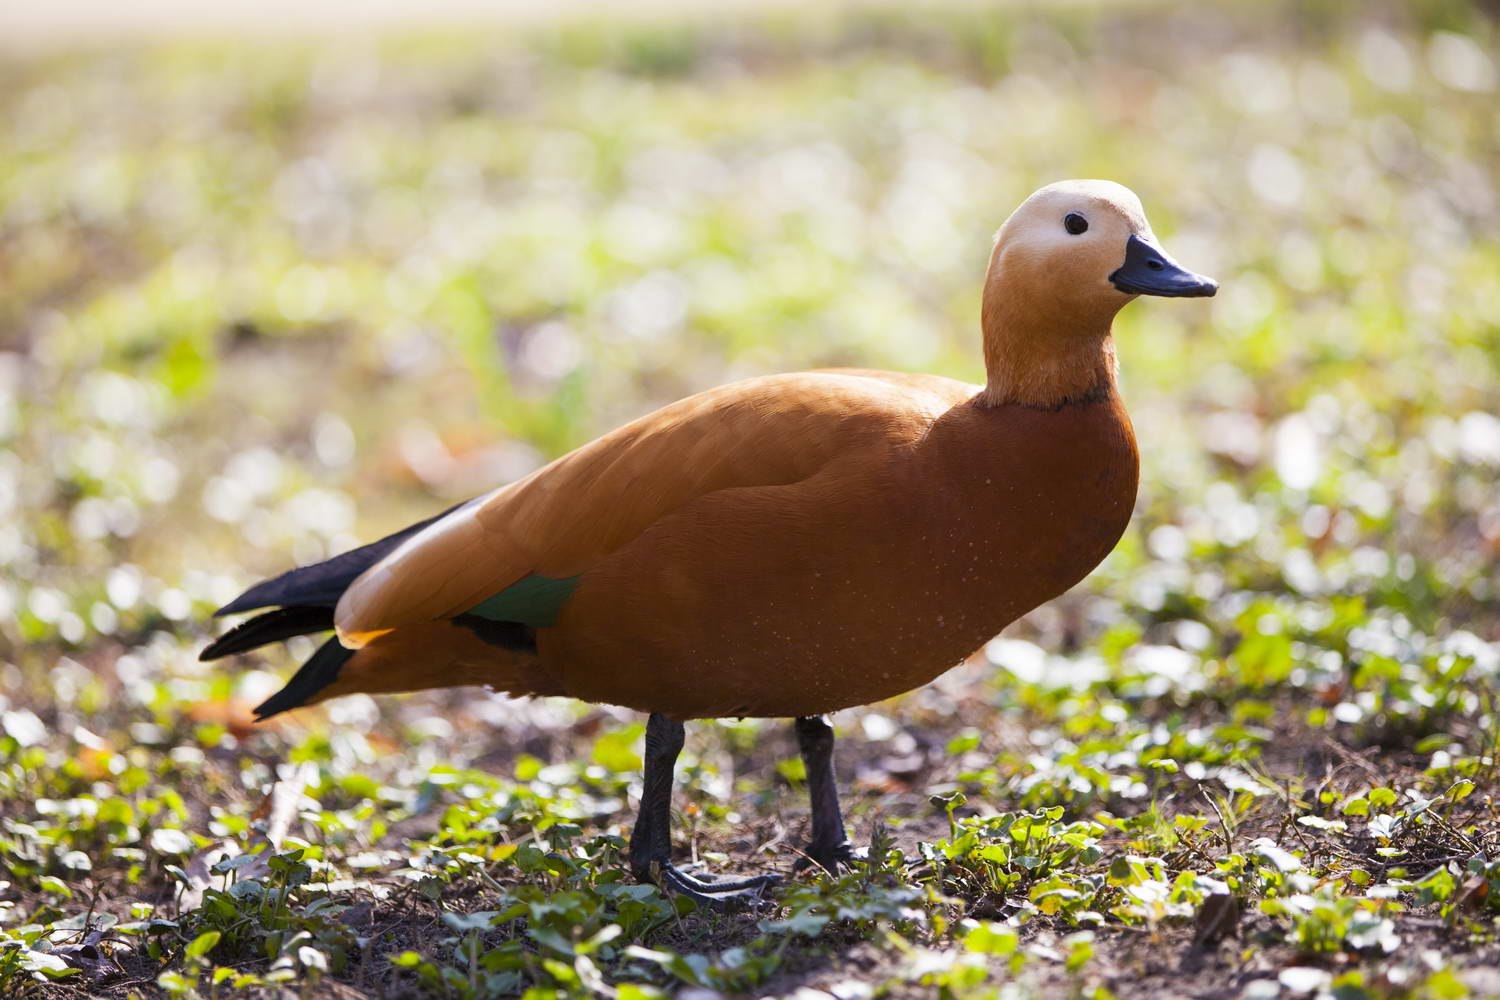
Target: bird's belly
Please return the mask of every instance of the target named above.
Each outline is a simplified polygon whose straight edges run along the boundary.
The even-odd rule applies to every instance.
[[[1012,619],[991,609],[917,609],[924,601],[889,592],[871,593],[854,586],[834,597],[808,580],[781,578],[779,589],[738,587],[719,596],[735,610],[733,616],[704,615],[696,606],[669,613],[650,625],[613,620],[603,632],[598,618],[582,627],[563,625],[544,637],[542,656],[559,666],[566,694],[586,700],[613,703],[681,718],[718,717],[808,716],[881,700],[921,686],[954,665]],[[818,579],[824,588],[839,584]]]
[[[1118,538],[1119,530],[1108,526],[1091,545],[1072,545],[1061,557],[1044,533],[1001,530],[954,531],[945,538],[915,531],[838,532],[838,513],[829,519],[731,526],[643,538],[585,576],[556,627],[538,633],[540,653],[572,697],[664,713],[677,718],[813,715],[882,700],[921,686],[953,666],[1023,613],[1064,591],[1093,568]]]

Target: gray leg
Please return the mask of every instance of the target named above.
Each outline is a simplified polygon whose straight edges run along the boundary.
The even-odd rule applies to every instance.
[[[684,745],[685,735],[683,724],[654,713],[648,718],[644,764],[644,781],[640,808],[629,846],[629,860],[633,874],[642,881],[651,882],[705,904],[714,905],[722,903],[726,897],[758,897],[762,889],[779,881],[774,874],[731,880],[700,879],[683,872],[671,863],[670,826],[670,805],[675,763]]]
[[[826,716],[797,718],[795,728],[806,772],[811,805],[812,835],[806,854],[811,860],[830,872],[836,872],[840,864],[845,864],[855,858],[855,853],[847,837],[841,814],[833,765],[834,731]]]

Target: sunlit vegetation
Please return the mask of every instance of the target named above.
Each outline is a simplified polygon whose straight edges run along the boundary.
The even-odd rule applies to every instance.
[[[1191,5],[1131,2],[1038,9],[794,12],[673,26],[645,21],[314,43],[198,43],[9,61],[0,73],[0,996],[657,996],[688,988],[743,995],[922,996],[1462,997],[1500,994],[1500,831],[1495,684],[1500,668],[1500,75],[1495,21],[1461,3]],[[677,852],[719,872],[772,867],[790,877],[763,912],[706,913],[622,874],[643,729],[631,713],[558,701],[512,702],[477,690],[333,704],[253,727],[249,713],[311,645],[209,667],[196,663],[212,609],[257,577],[337,551],[526,471],[649,407],[743,374],[852,363],[979,377],[976,302],[991,231],[1027,191],[1064,176],[1109,176],[1137,190],[1173,255],[1224,284],[1212,302],[1133,305],[1117,325],[1125,392],[1143,448],[1143,484],[1133,527],[1100,572],[922,692],[835,718],[852,828],[871,859],[840,878],[789,874],[807,821],[800,762],[783,723],[738,721],[692,726],[680,776]]]

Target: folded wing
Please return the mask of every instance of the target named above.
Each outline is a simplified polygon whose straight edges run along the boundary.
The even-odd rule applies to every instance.
[[[571,589],[570,582],[670,513],[698,497],[723,490],[798,482],[836,461],[852,461],[920,437],[937,417],[973,390],[964,384],[936,378],[896,381],[869,373],[834,371],[775,376],[730,384],[674,403],[602,437],[513,484],[458,509],[419,530],[351,583],[340,598],[334,617],[342,643],[355,648],[392,629],[474,613],[544,627],[552,623]]]

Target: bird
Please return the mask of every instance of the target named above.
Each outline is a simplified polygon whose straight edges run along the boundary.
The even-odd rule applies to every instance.
[[[687,721],[725,717],[791,718],[806,770],[812,829],[802,858],[833,872],[855,861],[836,789],[830,712],[902,695],[956,666],[1017,618],[1074,587],[1104,559],[1127,529],[1138,487],[1140,453],[1118,388],[1113,319],[1136,296],[1212,297],[1218,283],[1181,266],[1161,248],[1133,191],[1108,180],[1071,180],[1046,185],[1026,198],[997,231],[983,285],[979,319],[986,379],[982,386],[929,374],[835,368],[750,378],[703,391],[638,418],[519,479],[372,543],[259,583],[217,611],[220,616],[262,611],[212,642],[200,656],[208,661],[300,635],[333,632],[283,687],[255,710],[259,719],[343,695],[479,685],[515,696],[562,696],[646,713],[642,793],[626,856],[634,876],[707,905],[762,895],[780,876],[717,877],[690,873],[671,861],[671,795]]]

